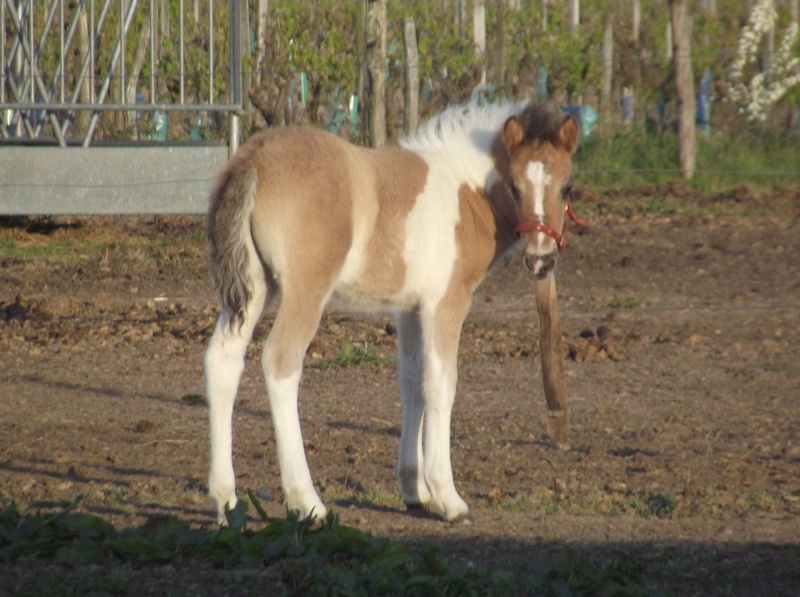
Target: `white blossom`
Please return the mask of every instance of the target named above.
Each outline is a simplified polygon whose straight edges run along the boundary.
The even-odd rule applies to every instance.
[[[726,88],[728,99],[737,105],[741,113],[751,122],[764,121],[771,107],[781,99],[789,90],[800,82],[800,60],[794,50],[798,37],[798,22],[792,22],[787,29],[779,48],[767,70],[751,76],[749,83],[745,82],[745,71],[748,66],[756,61],[760,42],[764,35],[772,29],[777,18],[774,0],[760,0],[753,8],[748,23],[743,29],[738,43],[736,55],[728,70],[729,82]]]

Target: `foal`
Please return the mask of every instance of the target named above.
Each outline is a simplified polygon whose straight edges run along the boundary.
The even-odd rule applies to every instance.
[[[247,346],[265,305],[277,300],[277,316],[263,350],[262,362],[273,420],[281,478],[288,509],[322,518],[327,511],[314,488],[304,452],[297,406],[303,359],[328,301],[359,310],[376,310],[396,312],[403,415],[397,478],[406,506],[435,508],[448,521],[467,515],[468,507],[454,486],[450,458],[450,419],[456,391],[458,339],[475,289],[492,264],[514,247],[524,250],[524,264],[538,280],[549,279],[563,243],[561,235],[571,182],[571,155],[578,141],[578,124],[572,116],[561,119],[537,104],[451,107],[393,148],[371,149],[356,147],[328,133],[308,128],[283,128],[257,135],[244,145],[220,174],[211,195],[207,221],[211,275],[222,309],[205,357],[206,389],[210,410],[211,450],[209,489],[221,523],[237,501],[232,460],[232,413]]]

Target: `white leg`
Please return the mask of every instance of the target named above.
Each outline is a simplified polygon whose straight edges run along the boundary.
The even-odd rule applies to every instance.
[[[288,509],[298,511],[301,519],[311,515],[322,520],[328,512],[313,487],[312,479],[305,455],[298,411],[298,390],[301,373],[301,368],[294,373],[284,379],[276,379],[268,373],[266,381],[274,425],[281,480]]]
[[[422,436],[425,401],[423,393],[423,356],[422,333],[419,312],[410,312],[397,315],[397,325],[399,361],[399,376],[403,405],[403,416],[397,477],[403,501],[409,508],[413,508],[427,505],[432,498],[424,476],[424,462]]]
[[[225,509],[236,506],[235,479],[232,458],[232,417],[235,398],[242,373],[244,369],[244,356],[254,328],[263,307],[266,294],[265,289],[259,286],[248,307],[242,327],[231,329],[228,323],[226,312],[221,314],[205,355],[206,394],[209,406],[211,448],[209,482],[209,493],[217,511],[218,523],[225,524]]]
[[[468,302],[464,305],[458,304],[459,309],[442,309],[441,304],[437,311],[423,316],[425,355],[424,388],[426,401],[425,410],[425,477],[435,505],[442,513],[446,520],[453,521],[468,514],[468,506],[458,493],[454,485],[450,457],[450,433],[451,413],[456,391],[458,342],[462,323],[468,307]]]
[[[275,323],[264,348],[262,360],[273,420],[282,484],[288,509],[298,511],[302,518],[312,515],[322,520],[327,511],[315,490],[305,455],[298,412],[298,391],[305,352],[317,328],[322,310],[323,300],[315,301],[312,294],[300,297],[285,289]]]

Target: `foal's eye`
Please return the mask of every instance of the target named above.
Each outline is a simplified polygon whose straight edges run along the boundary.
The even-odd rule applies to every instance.
[[[570,196],[573,190],[573,184],[570,180],[562,190],[562,199],[567,200]]]
[[[519,188],[515,182],[512,179],[509,183],[509,189],[515,201],[520,202],[521,200],[521,194]]]

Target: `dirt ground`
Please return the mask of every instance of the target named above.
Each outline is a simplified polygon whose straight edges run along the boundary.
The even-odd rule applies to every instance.
[[[462,334],[458,393],[452,427],[452,456],[456,485],[472,508],[473,522],[453,524],[406,512],[397,494],[394,469],[399,441],[400,406],[391,316],[327,313],[308,355],[301,390],[301,416],[309,464],[322,498],[348,525],[415,545],[434,544],[459,562],[525,570],[526,563],[557,558],[568,549],[600,559],[618,549],[638,559],[655,594],[798,595],[800,586],[800,190],[754,193],[744,189],[703,197],[678,187],[582,195],[576,208],[590,224],[572,228],[557,270],[572,417],[572,450],[559,452],[547,438],[532,284],[516,258],[490,274],[478,290]],[[202,218],[122,217],[9,222],[0,231],[0,504],[13,500],[26,507],[52,508],[84,495],[82,508],[108,518],[119,527],[138,525],[152,515],[172,514],[198,525],[212,525],[214,518],[205,494],[209,444],[201,359],[217,313],[206,272]],[[253,490],[271,515],[283,514],[274,440],[258,357],[273,316],[266,314],[250,351],[235,413],[235,464],[240,491]],[[196,571],[158,571],[147,576],[173,575],[187,592],[209,591],[196,586]],[[0,580],[25,578],[13,565],[0,564]]]

